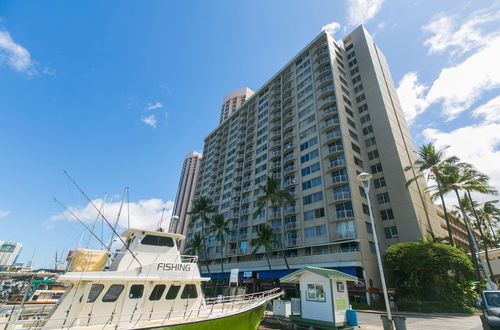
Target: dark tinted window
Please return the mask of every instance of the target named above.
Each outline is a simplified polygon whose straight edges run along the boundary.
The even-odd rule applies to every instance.
[[[142,239],[141,243],[144,245],[164,246],[169,247],[173,247],[174,245],[173,239],[171,237],[167,237],[151,235],[147,235]]]
[[[137,299],[142,297],[144,289],[144,286],[142,285],[132,285],[129,292],[129,298],[132,299]]]
[[[91,287],[87,301],[89,303],[91,303],[95,301],[103,289],[104,287],[104,285],[100,284],[93,284]]]
[[[196,286],[193,284],[187,284],[186,286],[185,284],[183,291],[181,295],[181,299],[197,298],[197,293]]]
[[[152,291],[149,297],[149,300],[159,300],[163,294],[163,293],[165,290],[166,286],[164,285],[156,285]]]
[[[180,289],[180,286],[178,285],[171,285],[167,293],[166,298],[167,300],[171,300],[176,298]]]
[[[124,288],[124,286],[122,285],[111,285],[102,299],[103,302],[113,302],[117,300]]]

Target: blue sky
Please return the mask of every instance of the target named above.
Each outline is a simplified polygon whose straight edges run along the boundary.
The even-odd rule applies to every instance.
[[[500,3],[488,1],[404,1],[386,0],[311,1],[123,1],[49,2],[4,0],[0,5],[0,239],[24,242],[25,247],[19,261],[28,261],[36,247],[35,265],[47,266],[52,263],[51,256],[74,247],[81,238],[83,227],[68,218],[51,198],[56,197],[71,208],[85,221],[93,223],[94,211],[62,173],[67,169],[99,206],[104,194],[109,193],[104,213],[115,221],[123,188],[130,187],[131,222],[154,228],[164,208],[168,219],[175,195],[182,161],[186,152],[203,149],[203,139],[218,123],[220,105],[225,94],[234,89],[246,86],[256,90],[326,26],[339,40],[362,22],[387,56],[417,146],[427,141],[451,145],[450,151],[471,162],[492,177],[492,181],[500,190],[500,96],[500,66],[493,60],[500,55]]]

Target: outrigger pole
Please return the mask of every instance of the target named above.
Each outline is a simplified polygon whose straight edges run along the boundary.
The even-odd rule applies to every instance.
[[[67,172],[68,171],[64,170],[64,173],[68,178],[77,188],[87,200],[97,211],[102,218],[112,230],[114,235],[118,235],[117,236],[123,244],[126,249],[130,252],[133,258],[137,261],[140,266],[139,271],[140,273],[142,270],[142,265],[135,255],[129,248],[125,242],[122,238],[116,231],[107,219],[96,206],[83,190],[72,178]]]

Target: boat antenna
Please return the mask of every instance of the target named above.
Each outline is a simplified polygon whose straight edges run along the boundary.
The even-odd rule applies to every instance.
[[[92,236],[94,236],[104,247],[108,247],[105,244],[87,225],[70,210],[56,198],[54,196],[54,201],[61,206],[69,213],[79,222],[84,226],[84,228],[88,230]]]
[[[107,219],[99,210],[95,205],[93,202],[83,190],[72,178],[67,172],[68,171],[64,170],[64,173],[68,178],[78,189],[84,196],[87,200],[99,213],[102,218],[106,223],[112,230],[114,234],[118,237],[125,247],[131,254],[133,258],[137,261],[140,266],[140,271],[142,271],[142,265],[135,255],[130,249],[122,238],[111,225]],[[102,242],[102,240],[99,241]]]
[[[108,246],[110,249],[114,238],[114,233],[116,228],[121,214],[124,201],[126,192],[127,192],[128,188],[126,186],[123,193],[121,202],[117,217],[113,227],[113,232]]]
[[[128,215],[127,217],[128,229],[130,229],[130,206],[129,191],[128,187],[126,188],[127,194],[127,211]]]
[[[27,267],[31,267],[33,261],[37,248],[36,246],[35,248],[31,257],[31,258],[27,264]]]
[[[162,223],[165,210],[165,208],[163,208],[160,220],[159,222],[157,231],[161,232],[163,231],[161,227],[161,225]]]
[[[103,213],[104,206],[106,202],[107,197],[107,193],[105,193],[103,201],[101,205],[101,213]],[[99,217],[99,213],[98,213],[95,220],[93,225],[92,227],[92,231],[96,231],[95,230]],[[86,249],[89,246],[91,237],[89,236],[88,243],[87,241]]]

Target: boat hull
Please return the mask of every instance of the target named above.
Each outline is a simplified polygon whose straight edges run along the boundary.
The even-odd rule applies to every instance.
[[[265,309],[266,304],[265,303],[249,310],[244,311],[240,313],[228,316],[180,324],[154,327],[136,328],[139,329],[154,329],[183,330],[196,330],[200,329],[207,330],[256,330],[261,322]]]

